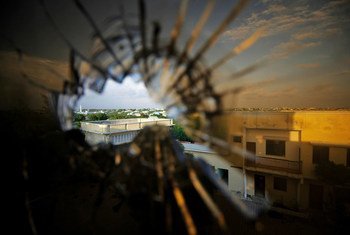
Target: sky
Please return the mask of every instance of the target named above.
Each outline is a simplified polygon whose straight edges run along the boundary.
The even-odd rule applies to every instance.
[[[236,26],[226,31],[227,38],[244,38],[258,28],[266,25],[268,27],[265,36],[246,53],[246,59],[251,61],[255,57],[263,57],[271,60],[270,64],[263,69],[249,76],[247,83],[258,84],[243,92],[239,98],[242,105],[257,106],[267,104],[271,106],[324,107],[349,107],[350,102],[350,47],[350,1],[261,1],[255,3],[248,13],[246,18],[242,19]]]
[[[242,87],[241,92],[226,99],[235,107],[311,107],[350,108],[350,0],[318,1],[297,0],[293,1],[271,0],[257,0],[250,3],[232,24],[227,27],[213,48],[206,53],[204,63],[210,65],[256,31],[265,28],[262,37],[250,48],[228,62],[212,75],[216,77],[228,77],[233,73],[260,61],[268,61],[264,66],[238,80],[231,83],[233,87]],[[7,7],[1,9],[1,20],[2,34],[12,39],[16,45],[36,57],[43,58],[62,64],[68,61],[68,48],[49,23],[37,1],[32,0],[26,1],[15,0]],[[147,91],[142,83],[135,84],[129,78],[122,85],[109,81],[102,95],[86,90],[85,95],[79,102],[84,108],[127,108],[160,107],[150,99]],[[70,0],[48,2],[48,7],[63,33],[75,47],[88,54],[90,44],[91,28]],[[158,19],[162,26],[162,39],[167,40],[171,29],[174,24],[176,14],[180,1],[167,1],[154,0],[146,1],[149,23]],[[135,14],[137,1],[82,1],[100,26],[106,17],[114,14],[119,11],[122,3],[128,14]],[[227,14],[236,1],[217,1],[213,12],[203,30],[194,51],[207,39]],[[184,26],[178,44],[179,48],[184,45],[205,6],[206,1],[194,0],[189,3]],[[0,50],[5,51],[10,49],[9,45],[0,37]]]
[[[148,108],[161,108],[162,106],[154,102],[149,95],[147,90],[143,82],[136,82],[130,78],[126,78],[122,84],[117,83],[111,80],[107,81],[104,92],[100,94],[86,88],[86,94],[79,100],[77,104],[77,108],[81,106],[83,110],[84,109],[89,108],[112,109],[122,109],[133,108],[137,109]]]

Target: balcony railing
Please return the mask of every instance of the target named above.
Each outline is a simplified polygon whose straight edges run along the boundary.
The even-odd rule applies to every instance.
[[[254,167],[263,168],[271,170],[281,171],[289,173],[297,174],[301,174],[302,172],[302,162],[300,161],[291,161],[282,159],[278,159],[265,157],[256,157],[252,159],[246,159],[245,164],[248,167]]]

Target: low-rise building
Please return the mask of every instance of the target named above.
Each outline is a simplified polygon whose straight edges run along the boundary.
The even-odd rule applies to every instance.
[[[103,143],[111,143],[114,145],[118,145],[127,143],[131,142],[143,127],[150,125],[158,125],[173,126],[173,119],[145,118],[133,118],[131,119],[125,119],[109,120],[97,121],[81,122],[81,130],[84,132],[86,141],[92,144]]]
[[[320,161],[327,160],[350,167],[350,111],[241,111],[229,112],[216,121],[215,131],[214,135],[223,139],[241,152],[226,156],[225,160],[206,146],[188,143],[183,143],[186,152],[191,153],[196,157],[201,157],[209,163],[220,177],[228,186],[229,191],[244,198],[251,200],[263,200],[272,206],[301,212],[313,210],[323,210],[334,200],[334,193],[333,186],[319,179],[315,172],[315,167]],[[155,119],[138,118],[134,119],[126,119],[90,122],[82,122],[81,127],[90,143],[107,142],[116,145],[131,142],[140,130],[147,125],[160,124],[170,126],[174,125],[172,119]]]
[[[241,153],[226,157],[227,161],[218,161],[213,151],[209,153],[213,156],[208,156],[208,151],[200,151],[188,150],[196,156],[201,156],[216,168],[226,169],[229,190],[236,194],[242,195],[243,198],[263,199],[272,206],[299,211],[323,210],[331,203],[334,197],[333,185],[328,184],[320,180],[315,173],[315,167],[320,161],[327,160],[350,167],[350,111],[240,111],[230,112],[223,116],[215,127],[215,135],[225,140],[237,149],[241,149]]]

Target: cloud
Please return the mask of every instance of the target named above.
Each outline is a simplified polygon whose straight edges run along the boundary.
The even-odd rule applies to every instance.
[[[323,95],[329,94],[333,92],[335,88],[332,84],[328,83],[322,83],[324,84],[319,84],[313,85],[313,86],[306,89],[306,92],[309,93],[317,93],[317,94],[322,96]]]
[[[277,80],[274,76],[270,78],[259,81],[254,82],[250,82],[244,85],[240,91],[240,95],[248,97],[253,96],[253,97],[258,96],[261,94],[263,94],[267,93],[266,89],[268,88],[266,87],[270,87],[279,82]]]
[[[300,90],[295,86],[287,86],[289,87],[283,86],[272,86],[275,82],[274,83],[266,86],[256,86],[246,90],[240,94],[239,98],[239,102],[238,102],[240,106],[257,107],[275,107],[296,106],[301,104],[298,100],[300,96]]]
[[[264,89],[262,89],[258,92],[256,92],[256,95],[261,98],[278,98],[285,97],[283,98],[295,96],[299,91],[296,87],[289,87],[285,88],[271,91]]]
[[[246,19],[244,23],[232,29],[226,31],[223,35],[234,40],[237,39],[242,39],[247,37],[251,34],[258,29],[262,27],[267,27],[268,29],[265,36],[269,36],[283,31],[288,30],[300,24],[304,23],[303,18],[299,16],[288,11],[286,7],[280,4],[271,4],[265,10],[258,12],[254,12]]]
[[[292,97],[296,95],[301,91],[299,90],[295,87],[288,87],[280,90],[278,90],[268,93],[267,97],[276,97],[274,98],[281,97]]]
[[[350,20],[348,17],[340,17],[338,11],[346,1],[333,1],[325,3],[316,9],[313,8],[306,4],[297,7],[292,4],[288,5],[286,2],[278,3],[270,3],[270,1],[263,4],[267,7],[261,10],[253,12],[251,14],[246,20],[237,27],[227,30],[224,34],[225,41],[230,40],[238,40],[246,38],[261,27],[268,27],[265,36],[271,36],[285,32],[293,32],[294,29],[300,31],[295,35],[296,39],[301,40],[313,38],[323,38],[331,36],[341,32],[341,24],[348,24]]]
[[[295,34],[294,33],[293,38],[295,38],[297,40],[311,39],[320,38],[322,34],[321,33],[311,32],[299,32]]]
[[[104,92],[101,94],[86,89],[85,95],[79,100],[77,106],[82,105],[83,108],[147,108],[162,107],[151,99],[145,86],[143,82],[135,82],[130,78],[126,78],[122,84],[115,83],[114,81],[108,80],[106,84]]]
[[[293,107],[349,107],[349,105],[346,98],[349,97],[349,93],[343,90],[341,86],[336,85],[330,82],[325,82],[318,84],[310,84],[307,86],[297,84],[293,86],[278,86],[256,87],[256,89],[248,89],[239,96],[239,105],[247,107],[284,107],[288,106]]]
[[[234,40],[237,39],[243,39],[247,37],[252,31],[251,27],[249,26],[241,26],[233,30],[229,30],[224,33],[224,37],[225,36],[229,38]]]
[[[298,32],[292,35],[293,38],[297,40],[302,41],[312,39],[322,39],[335,36],[341,34],[341,28],[340,30],[339,26],[335,26],[332,28],[328,28],[324,29],[318,28],[314,28],[310,29],[309,27],[305,27],[305,29]]]
[[[303,69],[307,69],[318,68],[320,67],[320,64],[316,63],[309,63],[307,64],[297,64],[296,66]]]
[[[322,43],[320,42],[301,42],[291,39],[293,40],[287,41],[289,42],[284,42],[280,44],[273,48],[271,53],[268,56],[268,58],[273,59],[284,59],[288,57],[290,55],[301,51],[305,49],[319,46]]]
[[[350,74],[350,70],[342,70],[344,71],[339,71],[335,73],[331,74],[331,76],[339,77],[344,76],[349,76]]]

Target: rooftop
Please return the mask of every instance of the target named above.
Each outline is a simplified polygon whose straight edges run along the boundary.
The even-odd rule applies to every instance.
[[[173,119],[157,118],[153,117],[151,118],[139,118],[125,119],[109,120],[95,121],[91,121],[81,122],[81,128],[83,131],[96,133],[103,134],[108,134],[120,132],[124,132],[130,130],[139,130],[146,126],[151,125],[160,125],[173,126]]]

